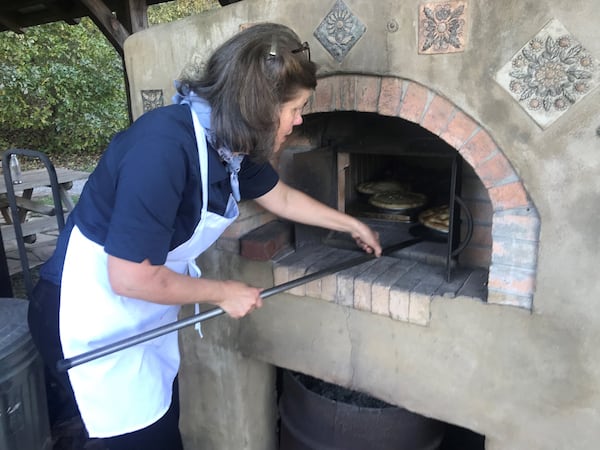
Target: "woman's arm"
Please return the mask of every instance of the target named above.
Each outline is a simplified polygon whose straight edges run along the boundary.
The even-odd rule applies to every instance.
[[[219,306],[232,317],[238,318],[262,306],[261,289],[236,281],[195,278],[177,273],[162,265],[153,265],[147,260],[137,263],[109,255],[108,260],[109,281],[114,292],[118,295],[164,304],[180,304],[209,303]],[[353,217],[340,212],[279,181],[273,189],[256,200],[261,206],[283,218],[302,223],[349,233],[365,251],[381,256],[381,248],[377,233],[365,224]]]
[[[365,224],[357,219],[334,209],[289,186],[280,180],[271,191],[256,199],[257,203],[269,211],[283,218],[304,224],[311,225],[348,233],[356,240],[357,244],[367,252],[380,256],[382,251],[379,241],[378,234]]]
[[[203,278],[195,278],[177,273],[162,265],[152,265],[148,260],[138,263],[108,255],[108,274],[112,289],[118,295],[164,304],[178,304],[209,303],[219,306],[232,317],[238,318],[263,305],[260,296],[261,289],[249,286],[240,282],[229,280],[218,280]]]

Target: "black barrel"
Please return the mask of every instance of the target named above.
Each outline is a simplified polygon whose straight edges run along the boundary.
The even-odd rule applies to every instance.
[[[283,371],[282,390],[279,407],[281,421],[280,440],[280,450],[435,450],[440,448],[445,433],[445,423],[422,416],[356,392],[304,375],[288,371]],[[334,395],[325,395],[322,389],[314,387],[322,385],[338,392]]]
[[[49,450],[52,444],[48,416],[44,377],[43,364],[32,341],[27,323],[27,315],[28,301],[14,298],[0,298],[0,449],[13,450]]]

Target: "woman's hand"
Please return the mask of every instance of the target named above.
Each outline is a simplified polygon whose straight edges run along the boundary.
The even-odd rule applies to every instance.
[[[367,252],[379,257],[382,252],[378,234],[364,223],[353,217],[330,207],[289,186],[280,180],[271,191],[256,199],[257,203],[269,211],[281,217],[297,222],[344,232],[350,233],[360,247]]]
[[[356,230],[351,231],[351,235],[355,240],[356,244],[366,252],[371,253],[378,257],[380,257],[382,253],[382,250],[379,239],[379,234],[362,222],[357,221]]]
[[[262,307],[263,303],[260,295],[261,289],[249,286],[240,282],[229,280],[223,282],[223,297],[214,303],[223,309],[227,314],[233,318],[240,318],[258,308]]]

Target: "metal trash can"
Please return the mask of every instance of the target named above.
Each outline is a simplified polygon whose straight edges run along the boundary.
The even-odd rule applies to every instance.
[[[43,364],[30,336],[27,320],[28,301],[14,298],[0,298],[0,449],[13,450],[49,450],[52,445],[47,408]]]

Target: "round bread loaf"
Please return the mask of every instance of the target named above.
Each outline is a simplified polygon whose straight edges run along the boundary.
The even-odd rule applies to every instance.
[[[450,219],[449,209],[448,205],[444,205],[436,207],[421,212],[418,217],[419,222],[428,228],[445,233],[449,233],[449,217]]]
[[[388,210],[397,211],[403,211],[421,207],[425,204],[427,199],[425,195],[420,193],[401,191],[388,191],[386,192],[382,192],[372,195],[368,200],[370,204],[376,207]]]
[[[410,187],[409,183],[395,180],[382,180],[380,181],[369,181],[358,184],[356,188],[359,193],[367,195],[371,195],[383,192],[400,191],[408,191]]]

